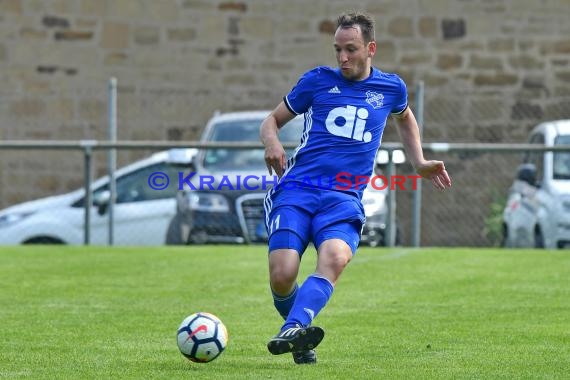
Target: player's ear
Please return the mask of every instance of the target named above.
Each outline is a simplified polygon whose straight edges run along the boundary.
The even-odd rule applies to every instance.
[[[373,40],[368,43],[368,57],[372,58],[375,55],[377,47],[376,43],[377,42]]]

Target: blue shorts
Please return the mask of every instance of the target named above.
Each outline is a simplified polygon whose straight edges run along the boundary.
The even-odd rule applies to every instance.
[[[295,249],[301,256],[311,240],[317,249],[325,240],[334,239],[340,239],[348,243],[354,255],[359,244],[362,227],[365,221],[364,211],[360,200],[353,195],[339,191],[299,187],[294,189],[280,188],[276,191],[270,190],[265,199],[265,214],[266,226],[269,238],[269,252],[278,249]]]

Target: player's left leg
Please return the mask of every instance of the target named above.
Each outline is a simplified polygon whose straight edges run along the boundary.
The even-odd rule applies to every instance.
[[[349,245],[343,240],[336,238],[323,241],[318,248],[318,256],[316,270],[313,274],[309,275],[298,291],[297,296],[286,321],[283,329],[290,328],[297,326],[306,327],[311,325],[314,319],[325,306],[328,302],[333,292],[335,284],[346,266],[352,258],[353,253]]]
[[[309,355],[308,351],[312,350],[320,343],[324,336],[324,332],[320,327],[312,326],[307,327],[295,326],[296,327],[287,328],[274,337],[268,342],[267,347],[270,352],[275,355],[278,355],[290,352],[297,353],[302,356]],[[297,363],[301,365],[305,363]],[[314,352],[312,354],[314,357]]]
[[[346,244],[342,241],[335,239],[324,241],[319,248],[317,266],[315,274],[307,279],[302,285],[309,290],[303,292],[303,297],[310,299],[315,295],[314,299],[320,300],[316,307],[314,302],[309,301],[307,304],[312,305],[313,309],[318,309],[321,304],[324,306],[330,298],[335,283],[352,256],[352,252],[346,250]],[[303,352],[293,353],[294,360],[296,364],[316,363],[316,356],[313,360],[314,350],[310,350]],[[320,282],[317,276],[324,276]],[[330,287],[328,281],[330,281],[331,286]],[[316,284],[312,283],[317,280]]]

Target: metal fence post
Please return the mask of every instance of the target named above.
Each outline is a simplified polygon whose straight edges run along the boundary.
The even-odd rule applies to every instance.
[[[94,144],[95,146],[95,141],[86,141],[84,140],[79,142],[84,151],[84,187],[85,191],[84,202],[84,245],[90,245],[90,240],[91,224],[90,226],[91,218],[91,211],[93,203],[91,187],[92,179],[92,149]]]
[[[116,183],[115,179],[116,161],[116,148],[109,148],[108,153],[108,165],[109,187],[109,191],[110,195],[108,203],[108,244],[113,247],[114,244],[114,207],[116,196]],[[112,77],[109,81],[108,90],[108,137],[110,142],[115,143],[117,139],[117,79]]]
[[[421,243],[421,216],[422,194],[422,182],[421,180],[417,182],[417,187],[413,194],[412,233],[412,247],[420,247]],[[420,138],[423,138],[423,124],[424,102],[424,81],[419,81],[416,94],[416,118],[419,128]]]
[[[396,192],[392,185],[392,179],[395,174],[395,165],[393,159],[393,150],[388,150],[388,156],[387,171],[386,175],[388,183],[387,202],[388,209],[387,212],[387,224],[385,234],[385,242],[387,247],[391,247],[395,246],[395,239],[397,227],[396,226]]]

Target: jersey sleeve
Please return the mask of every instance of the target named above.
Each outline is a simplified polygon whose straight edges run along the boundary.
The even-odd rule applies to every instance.
[[[408,98],[407,89],[406,85],[402,79],[398,77],[398,81],[400,86],[400,90],[398,94],[397,94],[395,98],[394,105],[391,111],[392,114],[397,115],[401,114],[407,109],[408,105]]]
[[[303,74],[297,83],[288,94],[284,98],[284,103],[291,112],[297,115],[305,113],[311,106],[313,101],[313,96],[319,71],[319,67],[314,69]]]

